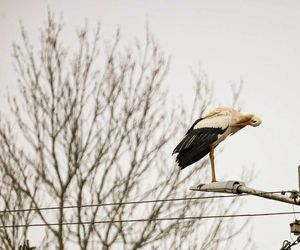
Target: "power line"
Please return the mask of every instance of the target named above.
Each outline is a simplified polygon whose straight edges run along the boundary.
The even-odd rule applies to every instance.
[[[273,216],[286,215],[296,214],[300,214],[300,210],[295,212],[281,212],[259,213],[237,214],[222,215],[200,216],[175,217],[159,218],[153,218],[135,219],[113,220],[107,220],[97,221],[91,222],[93,221],[74,222],[52,223],[42,223],[30,224],[8,225],[1,225],[0,228],[12,228],[33,227],[56,226],[61,226],[61,225],[65,226],[78,225],[103,224],[116,223],[125,223],[144,222],[161,221],[188,220],[207,219],[228,218],[251,217]]]
[[[114,202],[110,203],[88,204],[80,205],[60,206],[47,207],[31,208],[18,209],[6,210],[0,210],[0,214],[3,213],[14,213],[20,212],[41,211],[50,210],[67,209],[82,208],[95,207],[110,206],[123,205],[144,204],[148,203],[167,202],[181,201],[190,200],[199,200],[206,199],[227,198],[232,198],[237,197],[248,196],[251,194],[235,194],[233,195],[221,195],[209,196],[187,197],[176,198],[164,199],[148,200],[136,201]],[[287,192],[291,192],[289,191],[273,191],[269,192],[264,192],[260,194],[267,194],[267,193],[271,194],[280,193],[284,194]]]

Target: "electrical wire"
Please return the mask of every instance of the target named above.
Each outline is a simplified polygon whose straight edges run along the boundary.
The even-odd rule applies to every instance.
[[[110,206],[123,205],[144,204],[148,203],[167,202],[181,201],[190,200],[215,199],[218,198],[232,198],[237,197],[248,196],[252,194],[235,194],[233,195],[220,195],[208,196],[188,197],[174,198],[166,199],[146,200],[138,201],[134,201],[116,202],[108,203],[90,204],[78,205],[62,206],[64,207],[58,206],[49,207],[29,208],[20,209],[4,210],[0,210],[0,214],[7,213],[27,212],[34,211],[56,210],[61,209],[67,209],[82,208],[95,207]],[[272,194],[279,193],[284,194],[282,193],[290,192],[288,191],[273,191],[269,192],[265,192],[257,193],[258,194]]]
[[[292,212],[271,212],[269,213],[259,213],[237,214],[221,215],[199,216],[176,217],[158,218],[153,218],[135,219],[113,220],[92,221],[74,222],[51,223],[42,223],[30,224],[8,225],[0,225],[0,229],[3,228],[11,228],[32,227],[56,226],[61,226],[82,225],[99,224],[122,223],[132,223],[141,222],[164,221],[171,221],[178,220],[176,221],[185,220],[210,219],[225,218],[253,217],[273,216],[286,215],[290,215],[294,213]],[[300,213],[300,211],[294,212],[298,214]]]

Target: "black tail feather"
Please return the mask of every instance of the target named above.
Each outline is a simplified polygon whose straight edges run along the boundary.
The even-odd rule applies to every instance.
[[[189,150],[181,151],[183,152],[178,153],[176,160],[177,161],[180,168],[183,169],[188,166],[203,158],[205,156],[210,152],[210,147],[205,148],[199,152],[199,148],[193,148]]]

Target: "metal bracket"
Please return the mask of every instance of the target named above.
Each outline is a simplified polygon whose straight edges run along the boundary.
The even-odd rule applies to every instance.
[[[291,190],[290,193],[291,191],[290,198],[291,198],[295,200],[295,203],[299,197],[299,191],[295,190]]]
[[[245,183],[240,181],[232,180],[231,181],[221,182],[214,182],[206,184],[199,184],[201,185],[191,187],[190,190],[197,191],[211,192],[228,193],[233,193],[237,194],[241,192],[237,191],[240,186],[245,186]]]

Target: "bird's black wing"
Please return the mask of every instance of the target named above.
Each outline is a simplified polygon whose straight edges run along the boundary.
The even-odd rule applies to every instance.
[[[217,140],[219,136],[224,133],[227,128],[223,128],[217,127],[219,128],[209,127],[204,127],[202,128],[190,129],[187,133],[183,139],[176,147],[173,152],[173,154],[178,153],[176,160],[180,168],[182,169],[201,159],[210,152],[210,148],[211,144]]]
[[[187,134],[193,130],[194,130],[194,128],[198,123],[204,119],[205,118],[200,118],[195,121],[187,132],[186,134]]]

